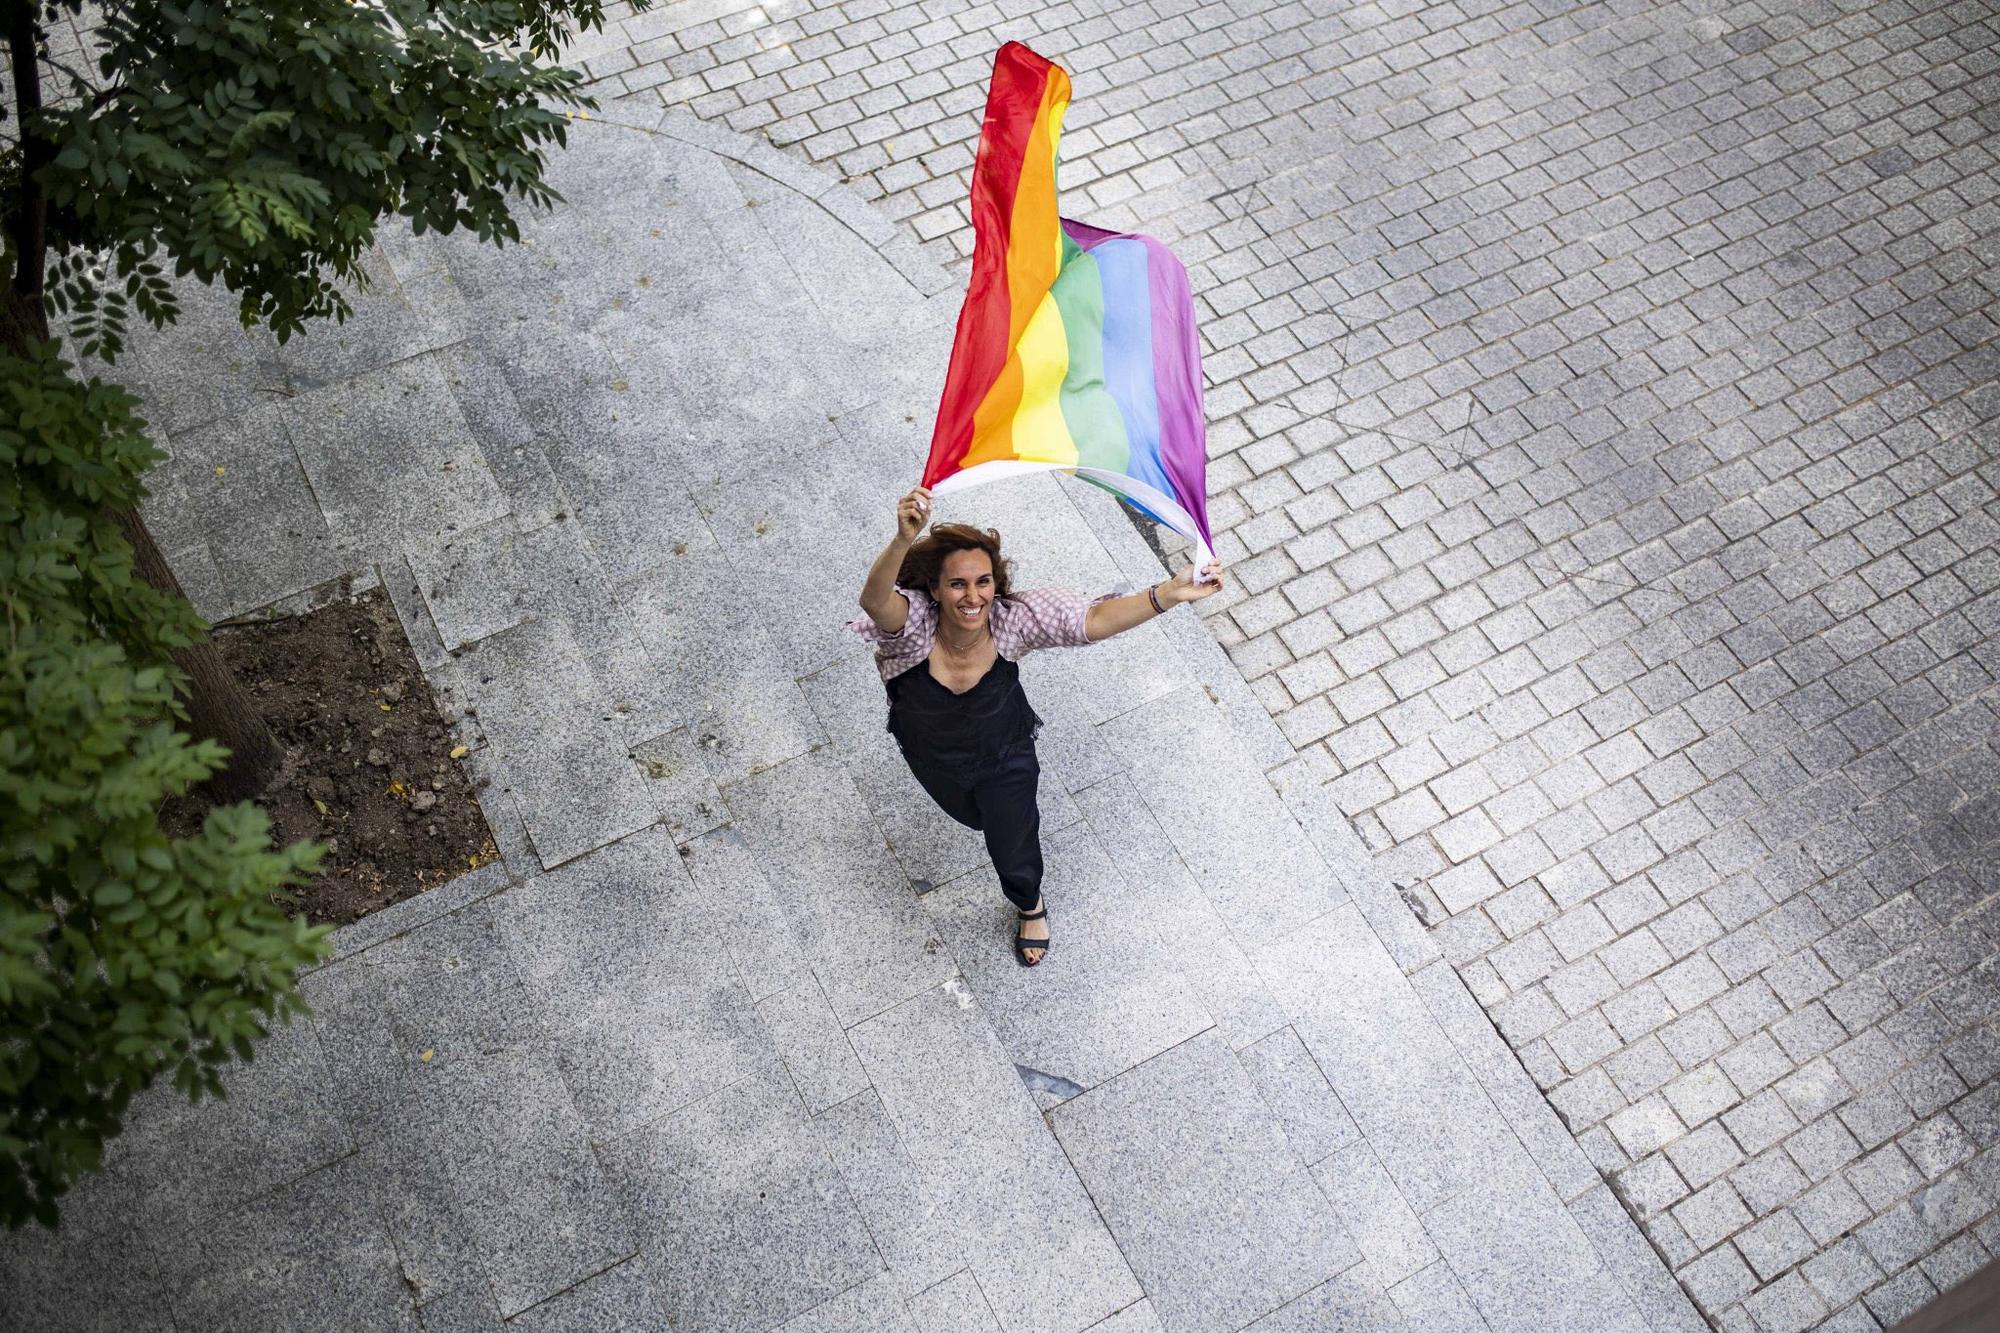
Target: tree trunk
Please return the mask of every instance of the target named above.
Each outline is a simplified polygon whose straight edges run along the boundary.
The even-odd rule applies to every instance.
[[[212,641],[206,639],[172,654],[188,680],[184,697],[189,713],[189,730],[197,739],[213,739],[231,751],[224,767],[200,786],[204,794],[218,802],[248,799],[265,791],[280,770],[285,754],[241,687],[227,669]],[[186,596],[136,510],[110,511],[134,551],[135,569],[148,584],[183,600]],[[48,340],[49,331],[39,295],[8,292],[0,311],[0,347],[20,353],[31,339]]]
[[[200,785],[203,793],[219,803],[253,798],[267,789],[282,767],[284,752],[235,678],[230,674],[212,640],[208,638],[172,654],[188,680],[184,700],[189,711],[188,730],[197,738],[215,740],[231,751],[224,767]],[[110,512],[134,550],[134,568],[151,586],[184,598],[176,578],[136,510],[117,509]]]

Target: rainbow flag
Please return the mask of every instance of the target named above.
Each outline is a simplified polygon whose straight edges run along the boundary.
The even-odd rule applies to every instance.
[[[1197,545],[1197,569],[1213,557],[1205,506],[1205,428],[1199,346],[1186,270],[1165,246],[1149,237],[1114,233],[1057,217],[1056,170],[1062,117],[1071,99],[1066,72],[1019,43],[1008,42],[996,56],[971,190],[975,253],[923,482],[940,494],[1023,472],[1060,469],[1103,487]]]

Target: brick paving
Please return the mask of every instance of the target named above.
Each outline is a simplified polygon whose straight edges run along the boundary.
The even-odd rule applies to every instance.
[[[2000,1252],[2000,1104],[1995,890],[2000,862],[2000,390],[1998,386],[2000,18],[1984,3],[1518,3],[764,4],[685,0],[586,38],[589,71],[604,92],[653,94],[835,168],[948,264],[970,252],[964,197],[991,51],[1019,37],[1071,68],[1078,91],[1063,146],[1066,211],[1104,225],[1141,226],[1177,244],[1203,305],[1212,428],[1211,509],[1238,586],[1204,605],[1210,626],[1293,744],[1313,763],[1506,1038],[1707,1314],[1723,1329],[1886,1326]]]

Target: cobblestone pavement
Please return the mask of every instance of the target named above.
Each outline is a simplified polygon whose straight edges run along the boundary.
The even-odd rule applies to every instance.
[[[2000,866],[2000,512],[1997,507],[2000,20],[1986,3],[1489,3],[795,4],[689,0],[625,19],[584,48],[602,91],[653,95],[833,166],[948,264],[970,249],[963,202],[990,53],[1003,37],[1027,39],[1076,74],[1063,177],[1067,212],[1174,240],[1203,301],[1212,426],[1211,508],[1241,589],[1203,605],[1215,635],[1355,826],[1702,1308],[1724,1329],[1871,1328],[1893,1322],[2000,1251],[1994,873]]]

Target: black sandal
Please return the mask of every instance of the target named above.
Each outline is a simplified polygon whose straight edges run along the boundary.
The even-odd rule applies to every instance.
[[[1037,967],[1046,957],[1051,941],[1047,940],[1027,940],[1022,936],[1018,929],[1014,941],[1014,949],[1018,964],[1023,967]],[[1024,922],[1043,919],[1047,917],[1046,905],[1032,913],[1017,913],[1019,922]],[[1029,949],[1039,950],[1041,957],[1031,961],[1026,957]]]

